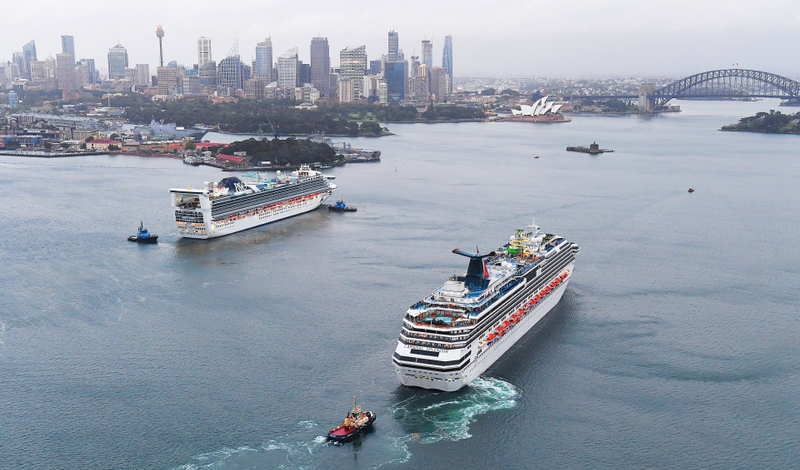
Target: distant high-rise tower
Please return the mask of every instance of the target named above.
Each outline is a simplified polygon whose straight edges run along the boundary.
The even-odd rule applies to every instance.
[[[255,75],[267,77],[269,83],[273,80],[272,74],[273,62],[273,48],[271,38],[267,37],[264,41],[257,44],[256,47]]]
[[[311,40],[310,50],[311,64],[311,82],[314,87],[321,92],[321,96],[330,97],[330,55],[328,42],[327,38],[321,37],[316,37]]]
[[[287,51],[278,58],[278,87],[286,92],[288,89],[292,89],[298,86],[298,65],[299,61],[298,56],[298,48],[296,47]]]
[[[80,59],[80,64],[86,67],[86,74],[87,84],[94,84],[97,78],[97,74],[95,64],[95,59]]]
[[[198,57],[198,68],[202,67],[207,63],[213,60],[212,57],[211,43],[211,39],[206,37],[199,37],[197,41]]]
[[[449,79],[447,93],[452,93],[453,69],[453,51],[452,36],[448,34],[445,38],[442,59],[442,65]]]
[[[222,94],[230,96],[234,94],[236,90],[244,88],[244,65],[241,61],[238,49],[238,39],[234,44],[227,57],[221,61],[218,66],[217,83],[218,90],[222,92]]]
[[[388,52],[386,60],[390,62],[398,61],[399,41],[399,37],[398,33],[392,30],[388,34]]]
[[[20,71],[21,76],[24,78],[31,79],[31,73],[30,62],[37,60],[35,41],[31,39],[27,44],[23,45],[22,52],[22,68]]]
[[[433,60],[433,46],[430,40],[422,40],[422,50],[421,63],[427,66],[429,71],[432,69],[433,65],[432,66]]]
[[[160,54],[160,67],[164,67],[163,54],[163,42],[162,42],[164,35],[164,31],[161,25],[159,25],[156,30],[156,34],[159,40]]]
[[[367,56],[365,46],[361,46],[355,47],[351,46],[340,51],[340,79],[350,79],[353,85],[353,90],[354,98],[361,98],[363,93],[363,81],[364,71],[367,67]]]
[[[66,54],[70,54],[73,58],[73,63],[77,61],[75,53],[74,41],[74,37],[69,35],[62,35],[61,38],[62,49],[62,53]]]
[[[56,55],[56,67],[57,85],[59,89],[67,91],[75,90],[76,86],[76,82],[74,72],[75,63],[72,54],[62,53]],[[124,75],[124,66],[123,68],[123,77]]]
[[[128,67],[128,56],[126,48],[119,44],[109,49],[108,56],[108,75],[110,79],[125,79],[125,68]]]

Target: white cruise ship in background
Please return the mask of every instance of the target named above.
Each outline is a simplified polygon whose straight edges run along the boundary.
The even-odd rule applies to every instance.
[[[279,173],[273,178],[258,178],[253,181],[243,181],[237,177],[228,177],[217,183],[205,183],[203,189],[177,188],[170,189],[172,205],[179,234],[184,237],[203,239],[220,237],[310,211],[319,207],[324,200],[332,194],[336,187],[322,173],[312,170],[306,165],[302,165],[299,170],[293,172],[289,175]]]
[[[525,229],[519,229],[509,242],[497,250],[487,254],[471,253],[457,249],[452,252],[471,258],[466,273],[453,276],[431,294],[407,310],[396,349],[393,355],[393,362],[400,382],[405,385],[447,391],[458,390],[480,375],[497,360],[559,302],[573,273],[575,256],[579,251],[578,245],[556,235],[541,233],[536,225],[532,224]]]

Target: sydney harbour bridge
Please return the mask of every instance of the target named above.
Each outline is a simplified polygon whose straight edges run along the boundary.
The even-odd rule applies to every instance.
[[[767,72],[736,68],[731,68],[704,72],[689,76],[671,83],[660,88],[646,84],[640,87],[638,95],[596,95],[574,96],[574,98],[638,100],[640,111],[656,111],[663,108],[672,98],[706,99],[729,98],[779,98],[800,104],[800,82],[782,76]]]

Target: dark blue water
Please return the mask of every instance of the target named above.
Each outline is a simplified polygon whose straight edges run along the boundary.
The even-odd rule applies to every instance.
[[[683,113],[652,117],[575,117],[570,124],[543,125],[494,123],[389,126],[396,136],[379,139],[352,139],[356,146],[381,148],[382,162],[335,168],[336,196],[359,208],[357,213],[335,214],[319,211],[213,241],[180,240],[171,221],[168,187],[196,186],[223,177],[220,171],[167,159],[101,156],[52,160],[0,157],[0,468],[231,469],[282,468],[796,468],[800,457],[800,216],[800,137],[718,132],[720,126],[777,105],[771,101],[743,103],[682,102]],[[534,217],[543,228],[581,244],[575,274],[559,307],[470,388],[449,395],[399,387],[390,361],[404,310],[464,266],[453,247],[492,249]],[[378,413],[375,431],[353,444],[330,446],[320,437],[342,418],[356,392],[362,405]],[[126,242],[141,219],[160,239],[155,247]],[[586,145],[594,141],[617,152],[594,156],[564,152],[566,145]]]

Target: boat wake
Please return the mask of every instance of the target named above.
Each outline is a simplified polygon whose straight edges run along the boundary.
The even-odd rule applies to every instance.
[[[405,427],[412,441],[428,444],[444,440],[455,441],[470,438],[469,427],[479,416],[497,410],[514,408],[520,392],[514,385],[499,379],[480,377],[471,382],[469,386],[458,392],[442,393],[429,393],[412,396],[395,405],[391,410],[396,419]]]

